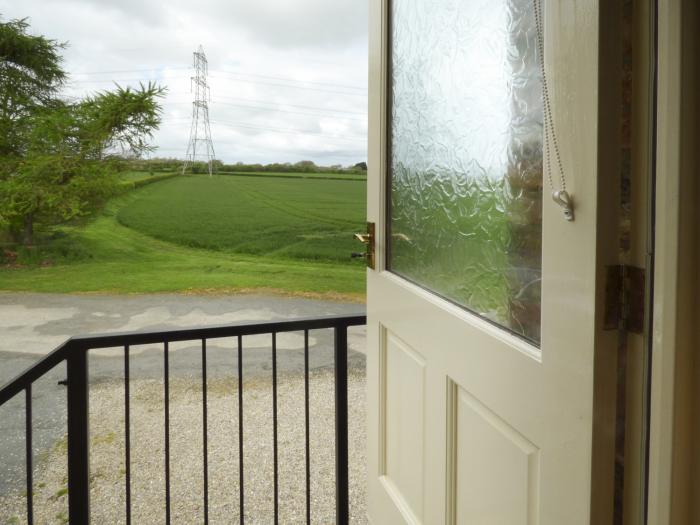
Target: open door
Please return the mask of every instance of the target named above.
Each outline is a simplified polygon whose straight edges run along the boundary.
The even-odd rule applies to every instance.
[[[595,0],[558,1],[532,0],[379,0],[371,2],[368,219],[375,224],[376,268],[368,270],[368,515],[372,523],[577,525],[590,523],[594,485],[594,359],[599,351],[596,319],[601,287],[599,232],[601,201],[599,90],[599,2]],[[542,36],[554,129],[547,128],[538,37]],[[550,195],[564,185],[575,201],[575,220],[569,221]],[[550,135],[549,148],[543,147],[545,132],[557,134],[558,152]]]

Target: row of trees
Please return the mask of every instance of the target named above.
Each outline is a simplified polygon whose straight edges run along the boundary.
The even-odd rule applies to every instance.
[[[295,163],[246,164],[241,162],[233,164],[225,164],[219,160],[213,160],[214,170],[220,172],[259,172],[304,173],[331,173],[354,174],[365,174],[367,170],[367,165],[364,161],[351,166],[343,166],[339,165],[325,166],[316,165],[313,161],[306,160]],[[142,159],[130,161],[130,168],[141,171],[173,171],[182,168],[183,160],[173,158],[153,158],[148,160]],[[194,171],[204,173],[209,171],[206,164],[202,162],[194,164]]]
[[[240,162],[232,165],[222,165],[222,171],[253,172],[274,172],[315,173],[336,173],[365,174],[367,170],[367,166],[365,162],[358,163],[352,166],[345,167],[341,165],[323,166],[316,165],[313,161],[306,160],[295,163],[274,163],[265,165],[259,164],[245,164]]]
[[[53,224],[89,213],[117,189],[116,173],[123,167],[124,158],[137,157],[150,150],[149,141],[161,122],[161,110],[158,100],[164,93],[164,89],[153,84],[143,85],[137,90],[119,87],[77,100],[70,100],[60,96],[68,76],[62,65],[61,53],[66,44],[28,33],[29,26],[26,20],[13,20],[6,22],[0,21],[0,229],[5,229],[16,242],[33,244],[36,226]]]

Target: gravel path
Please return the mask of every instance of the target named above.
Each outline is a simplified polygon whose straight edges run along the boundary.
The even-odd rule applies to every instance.
[[[70,335],[77,334],[218,324],[358,312],[362,305],[293,298],[248,295],[203,297],[167,295],[135,296],[75,296],[0,293],[0,384],[17,374]],[[123,353],[120,349],[91,352],[89,361],[91,382],[91,458],[93,523],[124,523]],[[132,503],[134,523],[162,523],[164,500],[162,347],[134,347],[131,365],[132,441]],[[202,434],[200,353],[196,344],[170,345],[171,392],[172,516],[174,523],[202,522]],[[208,376],[210,516],[211,523],[236,523],[238,519],[238,420],[235,341],[219,340],[208,343]],[[246,523],[272,523],[272,414],[270,336],[244,337],[244,423]],[[65,413],[65,388],[56,383],[66,376],[61,365],[34,385],[33,396],[35,524],[67,523]],[[280,334],[278,341],[279,397],[280,523],[301,523],[305,516],[303,357],[301,334]],[[312,513],[313,523],[334,522],[334,424],[332,358],[332,335],[328,330],[310,333]],[[0,409],[0,525],[24,522],[24,396],[18,396]],[[358,326],[349,332],[349,390],[351,486],[351,513],[357,523],[364,523],[365,406],[364,393],[364,328]]]
[[[93,523],[125,523],[123,383],[110,380],[91,386],[91,506]],[[131,382],[132,438],[132,520],[139,524],[162,523],[164,504],[164,462],[163,385],[161,381],[142,379]],[[180,378],[170,384],[172,522],[186,524],[203,522],[202,395],[200,381]],[[237,381],[231,378],[219,378],[208,382],[209,499],[211,523],[239,523]],[[257,377],[244,382],[244,474],[246,522],[260,524],[273,523],[272,393],[270,380]],[[278,381],[279,445],[279,479],[280,523],[302,523],[305,519],[304,375],[286,372]],[[333,373],[327,368],[313,371],[310,382],[311,490],[311,510],[313,523],[333,523],[335,511]],[[349,373],[351,514],[354,523],[365,523],[365,368],[354,366]],[[35,469],[35,523],[66,523],[66,441],[61,439]],[[0,497],[0,516],[7,516],[7,523],[24,523],[25,496],[21,491]]]

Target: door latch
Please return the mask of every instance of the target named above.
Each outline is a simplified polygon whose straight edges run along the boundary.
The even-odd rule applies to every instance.
[[[367,233],[355,233],[354,238],[362,243],[367,247],[364,253],[358,253],[356,252],[351,254],[351,258],[358,258],[365,257],[367,265],[370,269],[375,269],[375,245],[376,241],[375,236],[375,224],[371,222],[367,222]]]

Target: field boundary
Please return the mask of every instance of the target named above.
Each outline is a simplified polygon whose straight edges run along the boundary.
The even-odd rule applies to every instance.
[[[339,184],[310,175],[285,182],[284,177],[266,174],[267,179],[242,176],[238,179],[221,177],[194,179],[195,175],[129,172],[123,174],[116,195],[93,215],[51,228],[46,234],[47,245],[14,254],[14,260],[0,266],[0,291],[59,293],[173,293],[202,294],[260,292],[284,295],[361,300],[365,291],[365,270],[361,261],[351,261],[349,254],[356,248],[352,236],[364,218],[358,208],[364,200],[365,186]],[[144,198],[148,199],[135,210],[134,221],[125,221],[123,213]],[[165,221],[158,219],[153,207],[169,214]],[[226,192],[229,187],[238,189],[235,201]],[[208,226],[212,234],[200,239]],[[304,210],[302,202],[308,201],[310,210]]]
[[[147,176],[141,179],[133,180],[126,180],[119,183],[120,188],[127,190],[131,190],[146,186],[153,183],[158,182],[182,175],[178,172],[174,172],[172,173],[166,173],[157,175]]]
[[[258,177],[277,178],[291,178],[300,179],[323,180],[334,180],[354,182],[366,182],[367,180],[366,175],[325,174],[305,173],[298,173],[294,172],[286,173],[278,173],[272,172],[268,173],[262,172],[228,172],[216,171],[214,175],[231,176]],[[194,176],[198,176],[201,174],[187,174]]]

